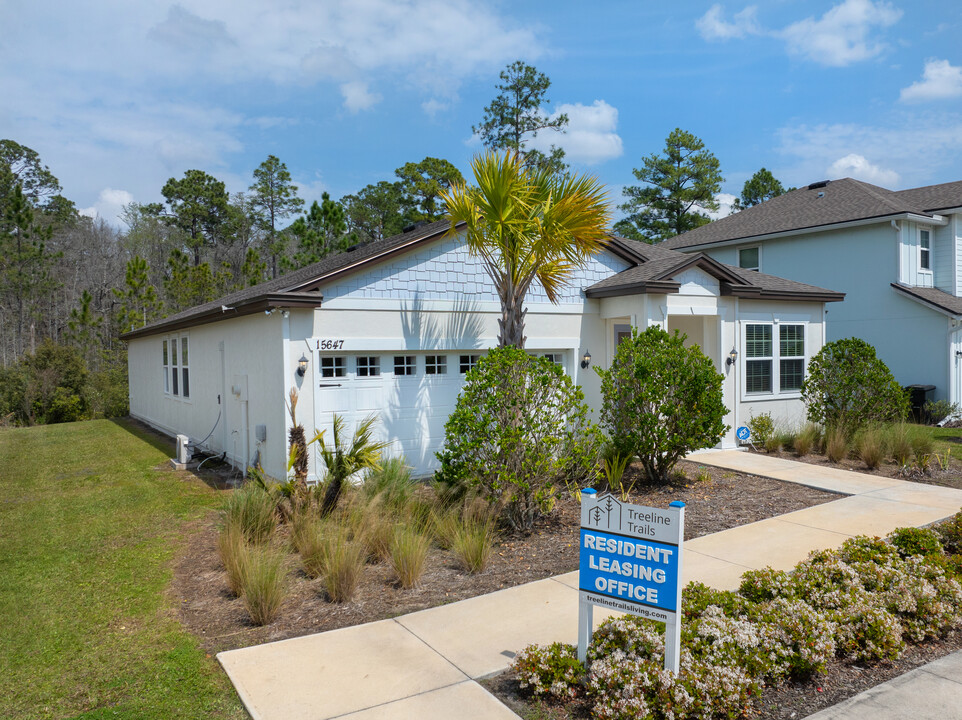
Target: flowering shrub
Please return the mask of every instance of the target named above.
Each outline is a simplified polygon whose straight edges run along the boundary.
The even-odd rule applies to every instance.
[[[919,528],[900,528],[889,534],[889,539],[903,557],[908,557],[920,555],[942,555],[943,548],[939,533],[931,529]]]
[[[943,546],[946,552],[952,554],[958,554],[962,553],[962,510],[952,518],[941,525],[938,531],[940,535]]]
[[[521,651],[515,659],[513,666],[518,675],[521,688],[529,688],[536,697],[546,695],[556,699],[570,699],[576,697],[579,684],[584,674],[584,668],[578,660],[576,647],[561,643],[554,643],[547,647],[535,645],[530,646]]]
[[[514,665],[523,686],[532,688],[533,693],[563,700],[577,697],[583,680],[593,717],[611,720],[673,720],[741,717],[749,713],[751,701],[766,683],[776,683],[786,677],[803,678],[822,672],[835,655],[866,663],[899,658],[907,642],[919,642],[962,626],[962,555],[945,556],[935,530],[899,529],[885,539],[864,537],[848,539],[838,550],[815,551],[789,573],[769,568],[744,573],[738,593],[715,590],[700,583],[691,583],[683,590],[680,674],[676,677],[664,670],[664,625],[634,615],[608,619],[595,632],[587,657],[587,673],[576,660],[574,647],[556,644],[547,648],[531,647],[520,653]],[[962,527],[962,512],[952,522]]]

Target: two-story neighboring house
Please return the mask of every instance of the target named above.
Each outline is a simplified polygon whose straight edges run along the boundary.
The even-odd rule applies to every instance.
[[[846,292],[845,301],[826,308],[827,340],[857,336],[872,344],[901,384],[935,385],[934,397],[962,403],[962,181],[899,191],[893,191],[848,178],[811,184],[663,242],[660,246],[684,252],[700,252],[728,264]],[[755,366],[752,345],[741,348],[741,371],[751,374]],[[779,387],[775,379],[763,387]]]

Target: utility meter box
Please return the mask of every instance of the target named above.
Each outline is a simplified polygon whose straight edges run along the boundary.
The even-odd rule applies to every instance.
[[[267,428],[265,424],[259,424],[255,426],[255,437],[258,442],[262,442],[266,441]]]

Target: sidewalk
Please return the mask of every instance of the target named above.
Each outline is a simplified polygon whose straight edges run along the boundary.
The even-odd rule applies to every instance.
[[[576,572],[383,621],[218,654],[218,658],[254,720],[351,718],[355,720],[439,719],[466,715],[485,720],[517,717],[475,681],[507,669],[515,653],[531,643],[576,642],[578,597]],[[832,502],[685,542],[685,581],[698,580],[721,589],[735,589],[744,570],[765,566],[788,570],[813,550],[839,546],[848,537],[862,534],[883,535],[900,526],[921,526],[949,517],[962,508],[962,491],[860,474],[735,451],[711,451],[689,458],[696,462],[808,485],[849,495]],[[919,668],[919,692],[930,693],[934,677],[959,691],[951,707],[962,707],[962,659],[958,659],[951,678]],[[871,709],[872,720],[911,716],[916,720],[928,717],[919,713],[922,703],[905,704],[904,698],[896,701],[904,710],[888,716]],[[821,720],[868,717],[868,715],[820,715]],[[895,689],[903,694],[915,686],[902,684]],[[595,611],[595,623],[604,619]],[[954,717],[944,713],[933,717]]]

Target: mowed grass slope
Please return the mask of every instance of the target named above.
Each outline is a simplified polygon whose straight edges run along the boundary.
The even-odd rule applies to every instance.
[[[180,626],[165,592],[171,577],[171,560],[184,537],[185,525],[222,503],[222,497],[199,481],[152,469],[169,457],[172,450],[121,423],[96,421],[0,431],[0,718],[241,718],[246,716],[225,675]]]

